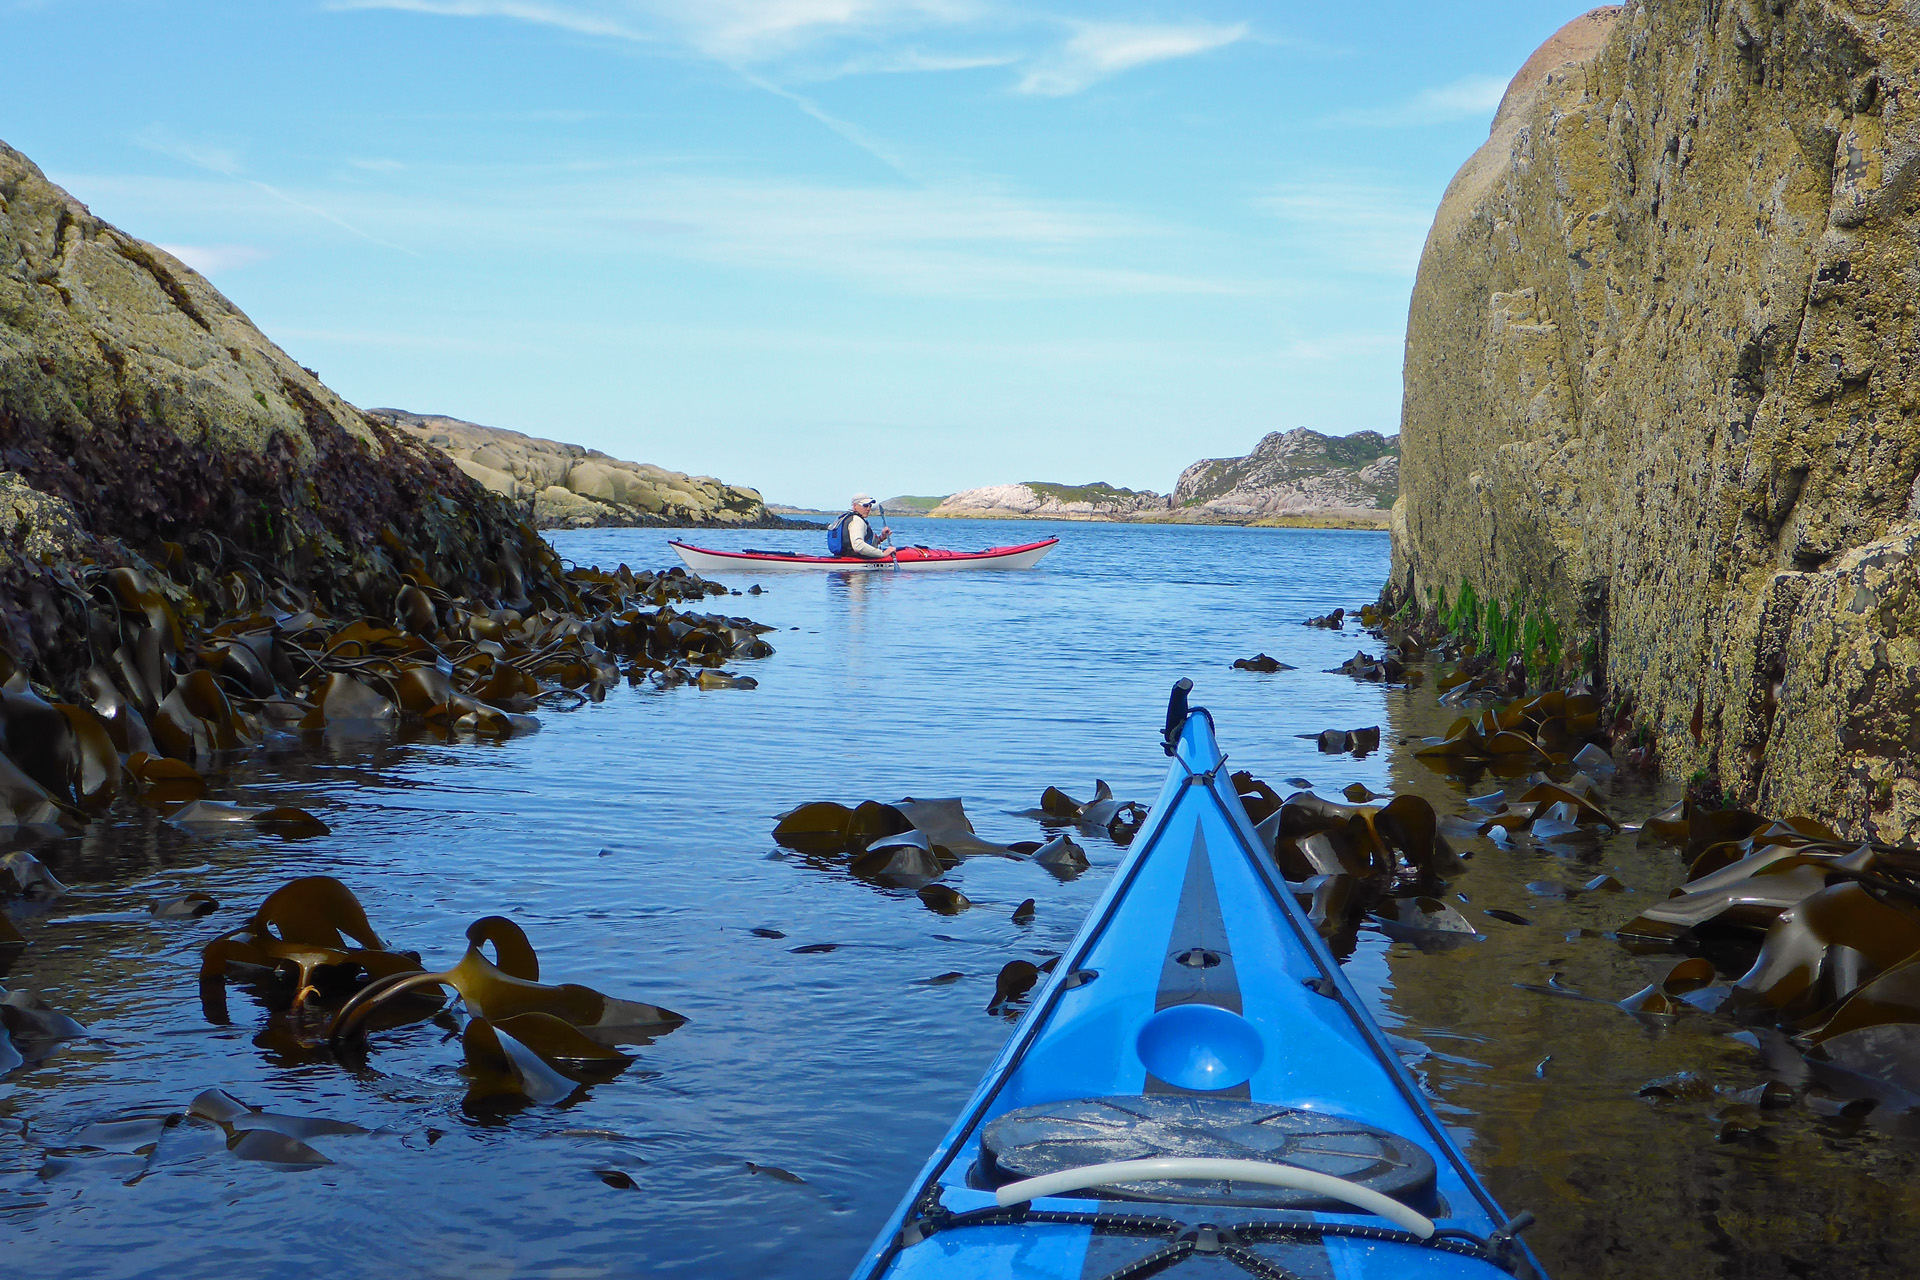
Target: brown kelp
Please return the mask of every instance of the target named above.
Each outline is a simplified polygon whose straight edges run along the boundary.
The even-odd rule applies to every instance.
[[[1687,859],[1688,877],[1669,899],[1646,908],[1618,928],[1618,938],[1634,950],[1707,944],[1739,956],[1742,941],[1759,940],[1747,969],[1727,986],[1715,982],[1715,966],[1702,956],[1681,961],[1666,978],[1620,1002],[1635,1014],[1671,1015],[1702,1007],[1754,1027],[1788,1052],[1803,1055],[1808,1081],[1841,1098],[1920,1106],[1920,850],[1845,838],[1818,822],[1799,817],[1777,820],[1740,809],[1711,809],[1690,798],[1644,822],[1641,840],[1668,843]]]
[[[1415,758],[1441,771],[1456,774],[1484,769],[1502,776],[1517,776],[1541,767],[1598,762],[1593,754],[1580,755],[1590,747],[1602,756],[1610,740],[1600,725],[1600,700],[1592,694],[1551,690],[1458,718],[1440,739],[1427,741],[1414,751]],[[1450,677],[1442,676],[1439,681],[1445,690]]]
[[[47,1152],[38,1174],[43,1181],[54,1181],[95,1164],[110,1166],[130,1186],[156,1170],[198,1157],[225,1156],[297,1171],[329,1164],[332,1160],[309,1141],[368,1134],[362,1126],[330,1118],[276,1113],[249,1106],[221,1089],[206,1089],[183,1108],[124,1113],[88,1122]]]
[[[420,972],[419,956],[392,949],[375,933],[360,902],[346,885],[333,877],[315,876],[295,879],[270,894],[246,922],[207,943],[202,952],[200,986],[203,1008],[209,1020],[220,1025],[230,1021],[224,988],[229,976],[250,985],[274,1008],[297,1009],[311,1000],[327,1001],[346,998],[371,979]]]
[[[724,591],[677,568],[658,574],[565,567],[544,542],[523,527],[523,541],[484,567],[494,588],[445,586],[397,537],[387,543],[395,574],[380,612],[328,613],[313,594],[268,578],[237,552],[211,567],[177,549],[185,584],[152,568],[90,566],[70,571],[72,607],[86,606],[87,665],[64,675],[72,701],[61,701],[0,653],[0,796],[19,823],[73,824],[132,778],[142,792],[165,804],[197,798],[194,768],[219,751],[253,745],[270,725],[315,730],[408,720],[445,733],[500,737],[536,727],[526,712],[554,699],[598,700],[617,679],[752,688],[752,681],[718,670],[731,661],[770,654],[763,627],[743,619],[674,608]]]
[[[1244,771],[1231,778],[1278,868],[1318,931],[1342,952],[1351,946],[1358,923],[1370,915],[1388,935],[1417,941],[1445,936],[1458,940],[1477,936],[1473,927],[1436,896],[1459,864],[1430,803],[1416,795],[1400,795],[1381,805],[1340,804],[1304,790],[1282,799],[1273,788]]]
[[[655,1005],[618,999],[577,984],[542,985],[538,955],[519,926],[503,916],[487,916],[473,922],[466,931],[468,947],[458,962],[443,972],[422,972],[419,967],[384,975],[360,988],[337,1011],[327,1029],[328,1042],[338,1047],[364,1043],[368,1020],[404,996],[423,989],[450,988],[459,995],[469,1015],[501,1025],[525,1013],[555,1018],[601,1044],[644,1043],[685,1023],[685,1017]],[[496,953],[490,960],[483,948],[491,943]]]
[[[1110,787],[1104,780],[1096,779],[1094,798],[1082,802],[1060,788],[1051,786],[1044,791],[1038,808],[1022,811],[1018,816],[1033,818],[1049,826],[1072,824],[1089,833],[1103,833],[1124,847],[1129,844],[1145,820],[1148,810],[1141,802],[1116,800]]]
[[[1349,675],[1359,680],[1376,683],[1398,684],[1408,680],[1408,669],[1400,658],[1390,653],[1377,658],[1362,651],[1356,651],[1355,656],[1338,667],[1329,669],[1328,673]]]
[[[1091,866],[1086,849],[1061,827],[1102,835],[1125,847],[1147,817],[1145,805],[1115,799],[1107,783],[1096,779],[1094,799],[1082,801],[1055,787],[1045,789],[1040,806],[1015,815],[1037,820],[1050,829],[1047,839],[1001,843],[980,837],[959,798],[906,798],[890,804],[867,800],[850,807],[833,801],[808,801],[777,816],[773,840],[824,870],[843,868],[857,878],[891,889],[911,890],[930,911],[953,916],[974,905],[961,891],[938,881],[969,857],[986,856],[1031,862],[1063,882],[1074,879]],[[1014,912],[1015,922],[1033,919],[1033,904],[1030,899]]]
[[[808,802],[778,815],[773,833],[776,843],[805,855],[824,857],[849,856],[856,860],[856,873],[863,873],[858,860],[871,851],[910,848],[926,850],[938,866],[948,869],[970,855],[1020,857],[1034,850],[985,840],[977,834],[960,798],[920,799],[909,797],[891,804],[865,800],[852,808],[830,801]],[[874,864],[868,874],[879,874],[885,867]],[[902,841],[895,838],[916,835],[917,839]]]
[[[1380,747],[1380,729],[1377,725],[1364,728],[1349,730],[1328,729],[1316,734],[1308,733],[1295,735],[1303,739],[1315,742],[1318,750],[1324,754],[1352,754],[1356,759],[1363,758]]]

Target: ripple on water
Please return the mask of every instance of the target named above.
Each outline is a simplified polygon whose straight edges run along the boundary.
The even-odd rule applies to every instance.
[[[1393,692],[1324,673],[1362,647],[1359,635],[1300,627],[1301,619],[1371,600],[1388,571],[1382,533],[1072,525],[1042,567],[1027,573],[764,575],[765,594],[712,602],[777,627],[755,691],[614,690],[604,704],[546,716],[539,735],[460,746],[360,738],[310,746],[290,737],[232,761],[222,798],[301,805],[324,817],[334,834],[298,843],[196,837],[129,806],[84,835],[36,851],[84,894],[55,913],[127,911],[164,892],[207,891],[224,905],[205,920],[58,924],[22,920],[34,944],[4,981],[41,991],[99,1034],[0,1084],[0,1232],[9,1275],[222,1277],[251,1264],[349,1277],[527,1275],[844,1276],[963,1102],[1012,1024],[983,1012],[1004,962],[1063,949],[1121,853],[1086,837],[1093,869],[1067,884],[1030,865],[981,858],[949,877],[977,906],[947,919],[904,890],[884,890],[773,853],[772,816],[799,801],[958,794],[989,839],[1040,838],[1038,823],[1013,817],[1051,784],[1083,796],[1099,775],[1122,797],[1152,798],[1165,765],[1157,740],[1168,685],[1190,674],[1234,763],[1267,778],[1418,791],[1455,813],[1469,794],[1391,748],[1448,720],[1428,692]],[[1620,1012],[1514,989],[1549,974],[1616,999],[1644,983],[1651,963],[1569,931],[1618,924],[1632,895],[1529,895],[1529,880],[1577,884],[1610,869],[1636,893],[1663,895],[1680,871],[1671,853],[1614,842],[1573,858],[1484,847],[1453,886],[1460,910],[1520,909],[1535,925],[1482,924],[1486,942],[1429,952],[1367,932],[1348,967],[1505,1201],[1542,1215],[1535,1234],[1557,1276],[1787,1275],[1751,1259],[1796,1257],[1830,1276],[1890,1245],[1914,1171],[1909,1141],[1861,1126],[1794,1119],[1736,1150],[1713,1144],[1705,1106],[1660,1108],[1635,1095],[1644,1080],[1690,1068],[1746,1084],[1751,1057],[1705,1020],[1647,1029]],[[438,966],[459,956],[468,920],[503,912],[528,930],[548,977],[667,1005],[692,1020],[571,1106],[478,1118],[463,1114],[458,1045],[433,1023],[380,1034],[365,1072],[288,1056],[247,994],[232,991],[233,1027],[206,1026],[194,982],[199,949],[292,875],[338,875],[360,894],[381,934]],[[79,1159],[42,1179],[43,1154],[95,1119],[183,1105],[210,1086],[267,1109],[352,1120],[374,1134],[313,1141],[334,1163],[298,1173],[202,1154],[144,1174]],[[668,564],[665,531],[599,530],[554,535],[562,554],[584,563]],[[1037,526],[896,520],[904,540],[971,546],[1037,537]],[[1362,761],[1326,757],[1294,733],[1380,724],[1388,748]],[[801,545],[803,534],[713,534],[718,545]],[[1263,676],[1227,666],[1261,651],[1299,668]],[[1025,898],[1037,900],[1031,924],[1010,919]]]

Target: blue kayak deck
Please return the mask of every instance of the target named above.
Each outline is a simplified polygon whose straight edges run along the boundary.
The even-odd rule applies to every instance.
[[[1249,1099],[1380,1128],[1427,1151],[1437,1171],[1433,1184],[1407,1202],[1442,1230],[1487,1237],[1505,1221],[1297,906],[1234,793],[1205,712],[1194,712],[1181,729],[1171,775],[1125,863],[856,1275],[929,1278],[967,1276],[1102,1277],[1152,1253],[1165,1242],[1065,1220],[946,1226],[941,1215],[993,1210],[981,1140],[986,1124],[1012,1110],[1071,1100],[1162,1095]],[[1257,1207],[1261,1188],[1215,1183],[1169,1199],[1100,1199],[1089,1190],[1032,1202],[1040,1216],[1100,1213],[1163,1218],[1194,1225],[1263,1222],[1307,1227],[1308,1235],[1254,1250],[1280,1274],[1343,1280],[1390,1276],[1497,1277],[1508,1273],[1490,1261],[1409,1240],[1354,1238],[1396,1235],[1391,1223],[1366,1213]],[[1170,1273],[1247,1274],[1247,1265],[1189,1253]],[[1533,1268],[1523,1248],[1513,1256],[1521,1275]]]

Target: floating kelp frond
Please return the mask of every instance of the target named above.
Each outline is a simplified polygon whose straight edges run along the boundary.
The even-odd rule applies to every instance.
[[[1043,792],[1039,807],[1018,812],[1015,816],[1032,818],[1052,826],[1071,823],[1088,832],[1103,833],[1122,846],[1127,845],[1144,821],[1148,811],[1140,802],[1116,800],[1106,781],[1096,779],[1094,799],[1082,802],[1060,788],[1050,786]]]
[[[1661,981],[1650,985],[1618,1002],[1619,1007],[1636,1014],[1651,1015],[1674,1015],[1692,1008],[1696,1002],[1683,998],[1705,989],[1715,981],[1716,973],[1713,964],[1704,958],[1694,957],[1677,963]]]
[[[1005,1012],[1008,1006],[1024,997],[1039,979],[1040,969],[1030,961],[1014,960],[1006,963],[996,978],[995,992],[987,1007],[987,1013]]]
[[[1362,651],[1357,651],[1355,656],[1337,668],[1329,669],[1329,674],[1347,674],[1362,681],[1384,683],[1399,683],[1406,679],[1407,673],[1405,664],[1397,658],[1390,656],[1376,658]]]
[[[1425,942],[1438,939],[1455,940],[1472,940],[1482,936],[1454,907],[1434,897],[1390,898],[1381,899],[1371,914],[1381,929],[1391,938]]]
[[[1417,881],[1432,882],[1453,864],[1453,853],[1438,833],[1438,822],[1430,804],[1418,796],[1404,795],[1377,807],[1338,804],[1304,792],[1287,800],[1281,808],[1274,853],[1284,875],[1296,881],[1324,874],[1349,874],[1384,887],[1407,875]]]
[[[0,987],[0,1032],[4,1032],[15,1054],[29,1064],[46,1059],[63,1041],[89,1036],[89,1030],[74,1018],[53,1008],[27,992]]]
[[[399,997],[423,988],[452,987],[474,1017],[499,1022],[522,1014],[541,1013],[555,1017],[605,1043],[645,1043],[686,1023],[684,1017],[655,1005],[616,999],[578,984],[544,985],[523,974],[539,972],[537,957],[517,924],[495,915],[475,922],[468,930],[469,948],[458,963],[446,971],[399,973],[367,985],[342,1006],[328,1028],[328,1041],[339,1046],[362,1041],[369,1016]],[[488,959],[480,948],[492,941],[499,963]]]
[[[931,910],[941,915],[952,916],[969,909],[973,904],[963,894],[949,886],[935,883],[926,885],[917,891],[917,896]]]
[[[1316,742],[1318,750],[1324,754],[1340,754],[1351,753],[1359,759],[1378,749],[1380,742],[1380,730],[1377,725],[1368,728],[1349,730],[1339,730],[1329,729],[1317,734],[1297,734],[1299,738]]]
[[[1076,877],[1091,865],[1084,849],[1065,834],[1059,834],[1031,853],[1031,858],[1036,864],[1046,868],[1059,879],[1070,880]]]
[[[139,786],[141,799],[163,808],[181,805],[201,798],[207,790],[205,780],[192,766],[181,760],[137,751],[127,757],[126,767]]]
[[[38,858],[22,850],[16,850],[0,857],[0,892],[33,899],[48,900],[67,894],[69,889],[53,875]]]
[[[195,800],[175,810],[168,820],[190,829],[212,832],[242,824],[289,839],[303,838],[331,834],[326,824],[307,811],[291,807],[257,808],[222,802]]]
[[[346,886],[332,877],[308,877],[289,882],[269,896],[247,922],[209,942],[203,950],[200,982],[203,1005],[209,1020],[222,1025],[228,1020],[224,984],[229,972],[267,991],[273,999],[298,1008],[311,998],[328,999],[349,995],[363,981],[420,972],[418,956],[389,950],[373,930],[360,903]]]

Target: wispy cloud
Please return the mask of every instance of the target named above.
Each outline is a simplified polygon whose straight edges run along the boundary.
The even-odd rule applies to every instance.
[[[1416,270],[1434,212],[1433,201],[1396,187],[1364,179],[1336,179],[1282,185],[1257,198],[1255,204],[1285,225],[1296,252],[1306,261],[1321,262],[1337,273],[1352,272],[1410,278]]]
[[[1019,83],[1020,92],[1058,97],[1076,93],[1105,78],[1143,65],[1198,55],[1238,42],[1250,31],[1246,23],[1224,26],[1205,24],[1169,25],[1142,25],[1115,23],[1082,23],[1059,49],[1036,60]]]
[[[160,125],[154,123],[133,134],[132,141],[145,150],[184,162],[196,168],[229,176],[237,175],[243,166],[240,153],[232,147],[209,141],[182,138]]]
[[[208,245],[160,244],[160,248],[203,275],[210,276],[245,267],[264,260],[271,256],[267,251],[253,246],[229,244]]]
[[[595,11],[593,6],[541,3],[524,0],[329,0],[323,7],[333,11],[389,10],[445,17],[474,18],[504,18],[553,27],[580,35],[639,41],[648,38],[641,30],[613,16]],[[626,6],[598,6],[616,9]]]
[[[1402,102],[1371,108],[1354,109],[1335,113],[1324,118],[1323,123],[1372,128],[1418,127],[1491,117],[1509,84],[1506,78],[1487,76],[1467,76],[1440,86],[1429,88]]]
[[[1062,19],[1041,11],[976,0],[325,0],[331,11],[396,11],[456,18],[492,18],[524,22],[588,37],[685,49],[733,68],[802,79],[828,79],[861,74],[937,73],[1000,67],[1020,68],[1014,89],[1030,95],[1066,96],[1131,69],[1208,52],[1249,37],[1249,25],[1195,22],[1155,24]]]
[[[953,72],[990,69],[1014,65],[1024,60],[1025,55],[1018,53],[935,53],[913,48],[852,57],[815,70],[801,70],[802,78],[823,80],[862,75]]]
[[[707,55],[729,63],[762,63],[822,41],[852,36],[869,38],[970,21],[979,7],[964,0],[570,0],[328,0],[324,7],[334,11],[388,10],[460,18],[504,18],[553,28],[579,35],[640,42],[677,38]]]
[[[131,140],[143,148],[254,188],[289,206],[335,225],[362,239],[403,253],[414,254],[414,250],[378,237],[349,222],[327,208],[299,199],[283,189],[244,175],[239,152],[231,147],[179,138],[163,126],[155,124],[138,131]]]
[[[962,0],[700,0],[695,4],[677,0],[658,0],[645,6],[676,26],[703,52],[727,62],[762,62],[784,56],[820,42],[851,37],[877,42],[930,28],[949,28],[971,24],[983,16],[981,6]]]
[[[870,294],[985,299],[1245,294],[1265,286],[1183,267],[1185,230],[1088,202],[1038,200],[984,190],[725,177],[632,165],[583,172],[561,167],[505,167],[442,173],[413,195],[346,187],[295,195],[262,189],[249,201],[246,187],[227,180],[73,175],[58,179],[85,199],[109,198],[200,225],[297,238],[308,232],[288,211],[323,200],[379,234],[373,239],[432,245],[435,255],[485,258],[541,252],[598,264],[677,259],[740,272],[799,276]],[[431,190],[467,191],[477,184],[496,194],[486,202],[429,194]],[[556,242],[552,229],[563,224],[569,235]]]

